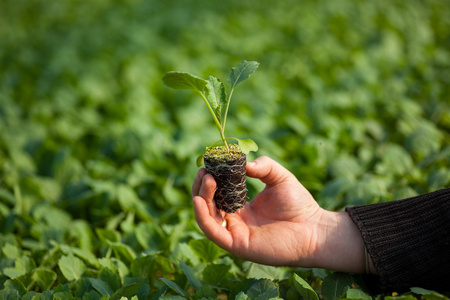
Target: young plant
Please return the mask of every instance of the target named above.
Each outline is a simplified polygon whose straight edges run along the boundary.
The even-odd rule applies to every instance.
[[[211,76],[206,80],[185,72],[172,71],[165,74],[163,81],[166,86],[179,90],[191,90],[197,93],[202,98],[209,110],[220,135],[220,139],[207,148],[197,159],[197,164],[200,168],[204,161],[207,172],[213,175],[216,180],[218,186],[216,191],[215,198],[218,208],[227,212],[234,212],[238,209],[243,207],[246,201],[247,191],[246,186],[245,173],[246,155],[251,151],[257,151],[259,146],[251,139],[240,139],[233,137],[225,137],[225,130],[230,101],[236,86],[250,77],[258,67],[259,63],[255,61],[245,61],[245,60],[232,69],[229,77],[230,89],[228,96],[224,85],[222,81],[215,77]],[[232,144],[228,144],[229,139],[237,141],[238,145]]]

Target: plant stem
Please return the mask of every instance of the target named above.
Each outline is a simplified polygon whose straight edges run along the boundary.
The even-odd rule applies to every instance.
[[[230,152],[229,146],[228,145],[226,141],[226,137],[225,139],[223,128],[220,132],[222,140],[226,148],[228,153]]]
[[[206,98],[202,92],[197,92],[202,98],[207,106],[210,112],[214,119],[216,125],[219,130],[222,140],[227,149],[228,153],[230,151],[224,135],[224,126],[222,126],[220,122],[214,113],[213,109],[212,108]],[[228,105],[227,108],[228,110]]]
[[[227,104],[224,115],[223,120],[223,130],[225,130],[225,128],[227,116],[228,111],[231,98],[232,95],[234,90],[234,87],[232,87],[228,96]]]

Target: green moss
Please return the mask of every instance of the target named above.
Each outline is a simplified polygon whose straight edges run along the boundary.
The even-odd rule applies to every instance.
[[[228,152],[225,146],[219,146],[210,148],[204,155],[204,158],[207,159],[219,161],[223,161],[234,160],[242,156],[243,154],[241,150],[237,144],[229,144],[228,146],[230,151]]]

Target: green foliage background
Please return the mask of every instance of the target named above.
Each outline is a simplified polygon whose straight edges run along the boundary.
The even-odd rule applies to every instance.
[[[68,0],[56,1],[3,0],[0,5],[0,276],[1,296],[13,299],[129,298],[149,299],[186,297],[201,298],[257,299],[309,297],[303,284],[309,285],[321,295],[321,284],[329,271],[264,267],[236,259],[208,242],[194,221],[189,188],[196,173],[195,158],[205,147],[219,138],[204,103],[191,94],[169,90],[160,79],[167,71],[179,70],[205,77],[212,75],[226,79],[231,67],[246,59],[260,62],[261,66],[248,82],[238,87],[231,103],[227,131],[232,136],[254,139],[260,146],[259,155],[269,155],[292,171],[324,208],[336,210],[351,205],[399,199],[450,186],[450,5],[445,0],[409,1],[242,1]],[[250,198],[262,188],[260,182],[249,180]],[[348,282],[348,276],[334,274],[327,282]],[[415,291],[409,298],[427,294]]]

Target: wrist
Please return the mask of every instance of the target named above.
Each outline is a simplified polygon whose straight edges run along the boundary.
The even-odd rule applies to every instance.
[[[314,263],[317,267],[337,271],[353,273],[366,273],[366,264],[364,243],[360,231],[346,212],[333,212],[324,210],[317,225],[315,252],[313,258]],[[374,270],[372,264],[370,270]]]

